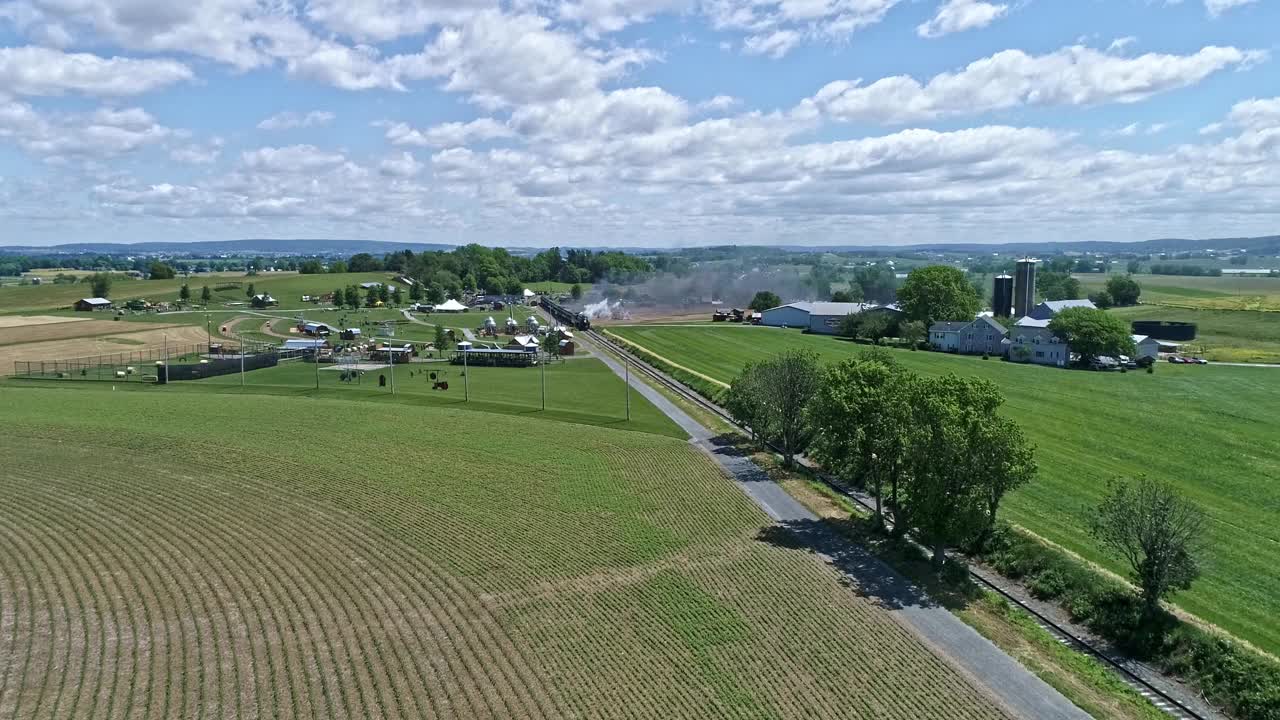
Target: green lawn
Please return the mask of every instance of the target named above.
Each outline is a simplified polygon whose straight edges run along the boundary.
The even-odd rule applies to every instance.
[[[213,306],[216,310],[224,302],[248,302],[247,287],[252,283],[256,292],[272,294],[284,308],[306,307],[301,300],[303,294],[323,294],[348,285],[374,281],[395,283],[387,272],[301,275],[292,273],[266,274],[255,276],[198,276],[168,280],[135,280],[113,277],[109,298],[119,303],[132,298],[144,298],[154,302],[166,301],[176,302],[180,286],[185,282],[190,284],[193,300],[199,301],[202,286],[208,284],[213,292]],[[68,308],[76,301],[91,294],[91,288],[85,284],[59,285],[48,283],[37,286],[0,286],[0,313],[32,312]],[[214,290],[217,284],[241,282],[243,287],[236,289]]]
[[[1197,338],[1189,344],[1189,351],[1201,354],[1208,359],[1226,362],[1254,362],[1273,363],[1280,362],[1280,312],[1192,309],[1164,306],[1141,305],[1134,307],[1117,308],[1109,311],[1129,321],[1153,319],[1196,323],[1197,327]]]
[[[682,430],[632,388],[631,396],[631,421],[626,421],[626,386],[600,361],[588,357],[548,363],[545,370],[546,410],[542,411],[542,370],[538,368],[468,368],[469,381],[464,384],[461,367],[444,362],[399,364],[394,370],[395,394],[391,393],[391,371],[383,370],[368,371],[356,382],[343,382],[337,365],[321,364],[318,373],[315,364],[289,360],[277,367],[245,372],[243,390],[239,373],[157,387],[137,382],[117,384],[118,389],[155,393],[235,393],[318,397],[401,405],[429,405],[524,416],[532,420],[552,419],[681,437],[687,437]],[[111,390],[111,384],[94,381],[64,380],[33,381],[17,379],[8,381],[10,385],[51,385],[88,390]],[[432,372],[449,383],[449,390],[433,390]],[[379,376],[386,376],[387,386],[379,385]],[[321,390],[315,390],[318,375]]]
[[[1145,474],[1171,481],[1208,511],[1212,521],[1209,563],[1193,590],[1176,597],[1181,607],[1273,652],[1280,652],[1280,574],[1274,569],[1280,561],[1280,448],[1280,369],[1158,365],[1155,373],[1094,373],[1046,368],[935,353],[894,350],[895,357],[906,366],[923,373],[953,372],[984,377],[1000,385],[1008,400],[1004,411],[1020,422],[1036,445],[1041,470],[1038,482],[1014,494],[1007,504],[1007,517],[1091,559],[1120,571],[1119,565],[1102,554],[1084,531],[1090,506],[1096,504],[1109,478]],[[726,382],[732,380],[744,363],[794,347],[812,349],[829,361],[851,356],[860,346],[833,338],[771,328],[723,326],[696,328],[632,326],[609,330],[674,362]]]
[[[1142,290],[1141,301],[1145,304],[1173,305],[1193,309],[1248,310],[1280,310],[1280,278],[1250,276],[1246,277],[1229,276],[1210,277],[1149,275],[1134,275]],[[1088,273],[1074,275],[1088,294],[1103,289],[1109,275]]]
[[[0,416],[7,430],[0,461],[0,548],[0,594],[6,623],[0,645],[0,703],[14,717],[263,717],[732,718],[993,719],[1007,716],[872,599],[861,596],[810,552],[765,531],[773,523],[692,446],[671,437],[431,407],[375,406],[336,399],[153,392],[88,392],[0,385]]]

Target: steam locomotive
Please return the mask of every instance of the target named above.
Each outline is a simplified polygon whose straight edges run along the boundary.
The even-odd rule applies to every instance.
[[[582,312],[575,313],[544,296],[540,301],[542,307],[554,318],[561,323],[571,326],[579,330],[590,330],[591,325],[589,316]]]

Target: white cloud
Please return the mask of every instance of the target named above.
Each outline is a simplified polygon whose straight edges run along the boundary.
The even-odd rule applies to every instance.
[[[897,123],[912,122],[962,114],[978,114],[1025,105],[1058,105],[1071,106],[1137,102],[1157,94],[1193,85],[1214,73],[1230,67],[1247,67],[1266,58],[1265,52],[1210,46],[1190,55],[1146,54],[1135,57],[1120,57],[1082,46],[1072,46],[1045,55],[1033,56],[1019,50],[1007,50],[971,63],[959,72],[939,74],[924,84],[908,76],[886,77],[864,87],[859,81],[835,81],[823,87],[810,101],[825,114],[837,119]]]
[[[952,33],[982,28],[990,24],[1007,13],[1009,5],[992,3],[979,0],[945,0],[938,8],[933,18],[917,27],[917,35],[926,38],[935,38]]]
[[[533,15],[508,15],[487,10],[476,15],[467,24],[442,30],[425,52],[432,74],[445,77],[445,90],[469,94],[472,101],[485,108],[498,108],[584,95],[593,92],[606,80],[617,78],[633,66],[653,59],[653,54],[642,50],[617,49],[609,51],[583,49],[571,34],[551,29],[549,20]]]
[[[396,146],[441,147],[450,147],[466,145],[474,142],[513,137],[512,131],[503,124],[487,117],[483,117],[466,123],[460,122],[444,123],[419,131],[404,123],[391,124],[386,131],[386,139]]]
[[[1260,129],[1280,127],[1280,97],[1266,99],[1252,99],[1236,103],[1232,108],[1227,119],[1230,124],[1240,127],[1252,129]]]
[[[422,34],[426,28],[436,25],[463,23],[477,11],[497,8],[499,3],[488,0],[345,0],[307,0],[305,11],[308,18],[336,32],[361,41],[383,42],[406,36]]]
[[[696,107],[699,111],[706,112],[719,112],[726,111],[742,103],[742,101],[738,98],[726,95],[718,95],[706,100],[698,103]]]
[[[290,111],[285,111],[274,115],[263,120],[257,125],[258,129],[271,131],[322,126],[332,122],[336,117],[334,113],[327,111],[313,111],[302,114]]]
[[[423,170],[423,164],[416,159],[412,154],[406,151],[397,156],[385,158],[379,165],[380,172],[386,176],[400,178],[409,178],[417,175]]]
[[[743,44],[743,52],[752,55],[766,55],[775,59],[784,56],[801,43],[802,37],[799,32],[789,29],[780,29],[767,34],[748,37]]]
[[[192,79],[195,75],[185,64],[170,60],[135,59],[120,57],[105,58],[86,53],[69,53],[42,47],[27,46],[0,48],[0,88],[19,95],[53,96],[73,92],[87,95],[119,97],[141,94]]]
[[[246,169],[270,172],[293,173],[307,172],[339,165],[345,161],[345,157],[341,153],[326,151],[311,145],[295,145],[284,147],[264,147],[242,153],[241,163]]]
[[[701,8],[716,29],[742,31],[748,34],[742,45],[745,53],[781,57],[804,41],[843,42],[858,30],[878,23],[903,0],[776,0],[706,0]]]
[[[95,160],[111,158],[141,150],[149,146],[158,145],[178,136],[178,132],[157,123],[150,114],[139,108],[117,109],[101,108],[93,112],[43,115],[29,104],[0,99],[0,139],[9,139],[31,155],[50,160]]]
[[[1210,16],[1217,17],[1229,10],[1256,2],[1256,0],[1205,0],[1205,7]]]

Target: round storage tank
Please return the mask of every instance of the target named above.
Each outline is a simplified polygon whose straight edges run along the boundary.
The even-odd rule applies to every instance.
[[[1173,321],[1148,320],[1144,321],[1132,321],[1133,334],[1144,335],[1164,340],[1179,341],[1186,341],[1195,340],[1197,329],[1195,323]]]

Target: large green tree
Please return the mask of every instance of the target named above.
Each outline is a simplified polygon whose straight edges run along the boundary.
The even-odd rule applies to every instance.
[[[201,291],[201,302],[203,305],[207,305],[211,302],[212,298],[212,293],[208,285],[203,285]]]
[[[748,364],[742,371],[742,388],[751,394],[749,402],[752,409],[745,419],[754,421],[751,426],[762,438],[779,446],[786,467],[793,464],[795,454],[804,451],[811,437],[807,409],[820,384],[820,370],[816,353],[798,350],[788,350],[770,359]]]
[[[1083,291],[1079,281],[1066,272],[1045,271],[1038,274],[1036,281],[1037,290],[1043,299],[1051,301],[1078,299],[1083,297]]]
[[[188,284],[186,283],[180,286],[178,297],[180,302],[184,303],[189,302],[191,295],[191,291]]]
[[[934,265],[913,270],[897,291],[897,296],[907,320],[917,320],[929,325],[941,321],[959,321],[972,320],[981,307],[977,292],[962,270],[948,266]]]
[[[1137,282],[1131,275],[1112,275],[1106,283],[1106,289],[1116,306],[1128,306],[1137,304],[1142,290]]]
[[[748,307],[751,310],[759,312],[772,308],[780,306],[782,303],[780,297],[771,291],[758,291],[752,299]]]
[[[1100,356],[1133,355],[1135,350],[1129,325],[1123,320],[1102,310],[1084,307],[1071,307],[1060,312],[1050,321],[1049,329],[1058,337],[1066,341],[1072,352],[1078,353],[1083,363]]]
[[[980,378],[963,378],[949,373],[944,376],[921,379],[910,386],[911,425],[906,453],[908,484],[903,503],[910,523],[921,533],[922,538],[933,550],[933,562],[937,568],[945,562],[945,547],[959,545],[979,535],[988,524],[988,480],[980,474],[985,468],[974,458],[987,434],[981,431],[982,425],[994,418],[1002,397],[994,384]]]
[[[911,428],[908,385],[916,380],[915,375],[899,366],[885,353],[865,353],[857,357],[825,368],[809,414],[815,434],[809,452],[829,470],[848,483],[866,488],[874,497],[876,525],[883,525],[883,501],[886,488],[890,491],[890,507],[895,509],[901,471],[905,463],[906,441]],[[906,523],[897,523],[898,531],[905,531]]]
[[[1176,591],[1188,589],[1199,574],[1204,544],[1205,520],[1203,512],[1194,504],[1180,495],[1170,484],[1142,477],[1135,481],[1122,480],[1111,483],[1106,494],[1093,515],[1091,529],[1093,536],[1109,550],[1118,555],[1129,565],[1132,579],[1138,585],[1148,616],[1154,615],[1159,610],[1159,601]]]
[[[175,271],[171,266],[159,261],[153,261],[149,267],[149,273],[150,279],[156,280],[171,279],[175,278]]]
[[[94,297],[108,298],[112,283],[112,279],[109,273],[99,272],[92,275],[87,278],[91,285],[92,292]]]

